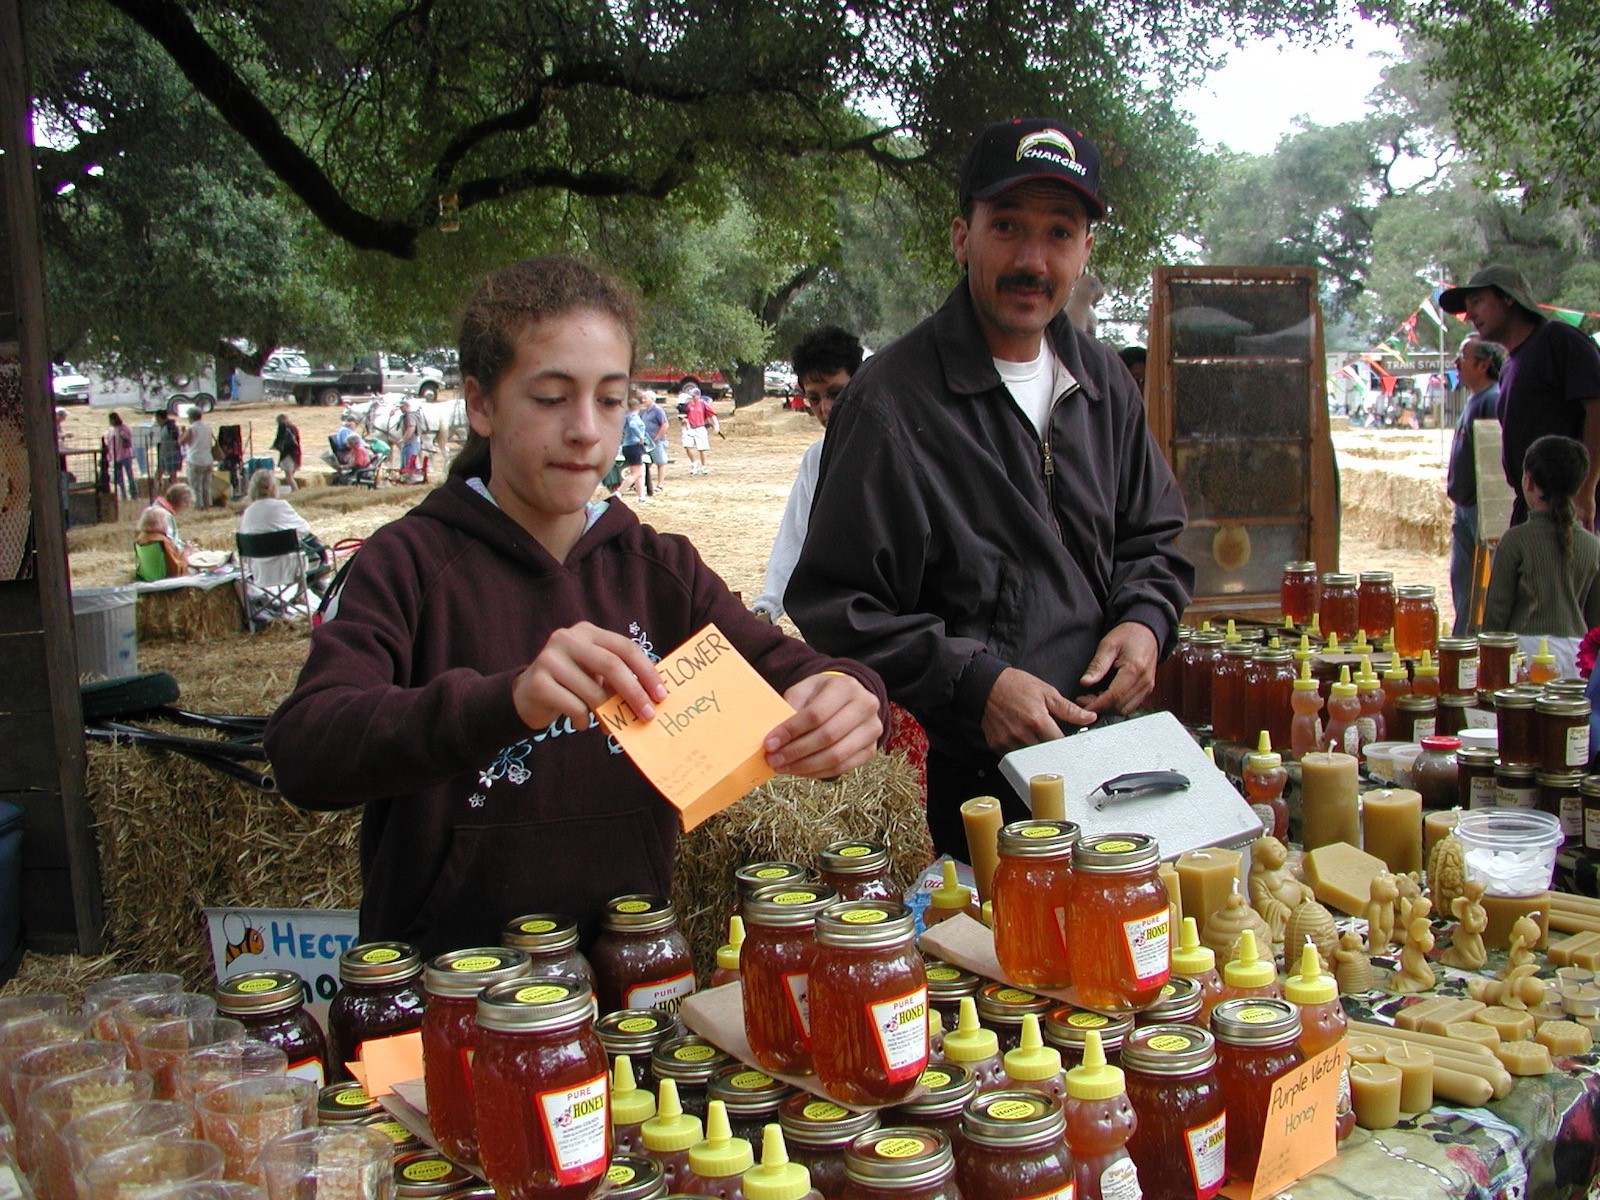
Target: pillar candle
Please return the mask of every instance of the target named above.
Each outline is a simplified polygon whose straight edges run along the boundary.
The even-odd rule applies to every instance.
[[[1433,1053],[1422,1045],[1395,1045],[1387,1050],[1384,1061],[1390,1066],[1398,1068],[1401,1073],[1399,1108],[1402,1113],[1414,1114],[1429,1110],[1433,1105],[1433,1081],[1435,1062]]]
[[[997,863],[997,840],[1003,819],[1000,801],[994,797],[978,796],[961,804],[961,813],[968,843],[968,850],[980,901],[987,901],[991,894],[991,882]]]
[[[1436,841],[1453,832],[1459,813],[1458,809],[1430,811],[1423,818],[1423,832],[1424,854],[1430,853]]]
[[[1180,892],[1180,904],[1184,915],[1195,917],[1198,925],[1203,929],[1207,920],[1225,905],[1237,882],[1242,889],[1241,867],[1242,857],[1240,852],[1218,847],[1185,851],[1176,861]]]
[[[1481,899],[1487,918],[1487,926],[1483,934],[1484,946],[1489,949],[1509,949],[1509,937],[1512,926],[1523,916],[1537,911],[1541,937],[1536,950],[1547,946],[1550,902],[1550,893],[1546,891],[1526,896],[1512,897],[1485,894]]]
[[[1355,756],[1337,752],[1311,752],[1301,758],[1302,799],[1302,844],[1307,851],[1326,845],[1341,842],[1358,845],[1360,837],[1358,810],[1358,761]]]
[[[1353,1105],[1358,1124],[1365,1129],[1373,1130],[1393,1128],[1399,1121],[1402,1073],[1400,1068],[1385,1063],[1371,1062],[1357,1062],[1350,1065],[1349,1074]]]
[[[1367,791],[1361,798],[1361,815],[1363,848],[1366,852],[1384,860],[1392,873],[1420,872],[1422,868],[1422,814],[1420,793],[1409,789]]]
[[[1171,939],[1175,948],[1177,940],[1175,934],[1181,927],[1184,913],[1182,902],[1181,879],[1176,867],[1173,863],[1162,863],[1158,869],[1159,877],[1166,890],[1173,915],[1173,925],[1174,937]]]
[[[1062,820],[1066,818],[1063,775],[1055,773],[1041,773],[1030,777],[1031,812],[1035,819]]]
[[[1347,1050],[1352,1063],[1383,1063],[1387,1052],[1387,1046],[1383,1043],[1351,1037],[1348,1043]]]

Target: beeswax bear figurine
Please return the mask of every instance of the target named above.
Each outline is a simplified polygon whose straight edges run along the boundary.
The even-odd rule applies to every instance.
[[[1398,882],[1393,874],[1383,871],[1373,877],[1370,886],[1370,898],[1365,914],[1367,922],[1367,946],[1370,953],[1386,953],[1389,946],[1395,939],[1395,903],[1399,896]]]

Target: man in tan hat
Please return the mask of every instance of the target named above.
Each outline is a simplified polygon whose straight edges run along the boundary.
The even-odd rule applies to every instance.
[[[1464,314],[1482,339],[1506,346],[1510,356],[1500,375],[1499,417],[1503,428],[1502,470],[1516,494],[1512,517],[1513,526],[1527,520],[1528,510],[1521,489],[1524,455],[1534,440],[1551,433],[1582,440],[1590,455],[1589,475],[1573,501],[1579,520],[1588,528],[1595,527],[1596,485],[1600,483],[1600,346],[1565,322],[1547,320],[1535,302],[1523,272],[1498,263],[1481,269],[1463,286],[1445,290],[1440,297],[1440,306],[1453,313]]]

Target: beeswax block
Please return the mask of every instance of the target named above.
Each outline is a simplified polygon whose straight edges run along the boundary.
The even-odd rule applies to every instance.
[[[1593,1046],[1593,1036],[1589,1030],[1575,1022],[1567,1021],[1550,1021],[1540,1026],[1535,1036],[1535,1041],[1547,1048],[1552,1055],[1573,1055],[1585,1053]]]
[[[1494,1027],[1469,1019],[1445,1025],[1442,1035],[1454,1041],[1479,1045],[1491,1049],[1500,1042],[1500,1036]]]
[[[1525,1076],[1542,1075],[1553,1070],[1549,1049],[1544,1045],[1528,1040],[1505,1041],[1495,1049],[1495,1053],[1507,1070],[1514,1076]]]
[[[1600,967],[1600,933],[1580,933],[1552,943],[1547,952],[1547,957],[1552,964],[1560,967],[1576,966],[1594,970]]]
[[[1449,1000],[1438,1009],[1423,1016],[1415,1027],[1422,1032],[1448,1037],[1447,1030],[1449,1025],[1469,1021],[1486,1007],[1481,1001],[1463,998]]]
[[[1474,1015],[1473,1019],[1496,1029],[1502,1041],[1502,1046],[1494,1048],[1497,1055],[1504,1047],[1504,1043],[1530,1039],[1534,1033],[1535,1021],[1526,1011],[1513,1009],[1502,1006],[1492,1006]]]
[[[1318,847],[1305,855],[1306,878],[1319,902],[1351,916],[1364,916],[1370,896],[1371,880],[1388,869],[1384,861],[1347,843],[1340,842]]]

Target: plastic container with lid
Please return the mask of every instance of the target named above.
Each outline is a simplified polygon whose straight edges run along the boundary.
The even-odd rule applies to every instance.
[[[1308,1061],[1348,1036],[1348,1023],[1334,977],[1321,969],[1319,953],[1308,937],[1301,951],[1299,972],[1289,976],[1284,985],[1284,998],[1299,1009],[1301,1024],[1299,1048]],[[1355,1127],[1347,1069],[1341,1074],[1336,1123],[1338,1140],[1343,1140]]]
[[[844,839],[827,844],[819,854],[818,863],[820,882],[836,891],[840,901],[865,900],[895,900],[899,897],[890,875],[890,857],[888,848],[881,843],[867,839]]]
[[[1006,979],[1020,986],[1060,990],[1072,982],[1071,947],[1068,940],[1066,916],[1073,884],[1072,849],[1079,835],[1079,826],[1071,821],[1030,819],[1010,823],[1000,830],[997,847],[998,859],[991,886],[994,915],[994,952]]]
[[[1424,649],[1413,670],[1412,690],[1414,695],[1436,697],[1441,695],[1440,670],[1432,655],[1431,649]]]
[[[1285,622],[1303,626],[1309,625],[1318,607],[1318,585],[1319,571],[1316,563],[1308,561],[1290,561],[1283,565],[1280,583],[1280,606]]]
[[[1003,1089],[1005,1082],[1004,1065],[997,1034],[979,1024],[975,999],[967,997],[960,1000],[957,1026],[945,1033],[942,1048],[944,1060],[964,1068],[973,1076],[978,1094]]]
[[[995,1032],[1002,1055],[1021,1044],[1024,1018],[1030,1014],[1043,1018],[1059,1001],[1004,983],[987,983],[980,987],[975,999],[980,1023]]]
[[[745,1200],[823,1200],[822,1193],[813,1187],[809,1170],[802,1164],[790,1159],[781,1126],[769,1123],[762,1131],[762,1152],[760,1162],[745,1172],[742,1183]]]
[[[1559,819],[1534,809],[1500,809],[1461,812],[1453,832],[1463,846],[1466,878],[1484,883],[1486,896],[1521,897],[1541,893],[1549,888],[1562,835]]]
[[[637,1152],[624,1152],[618,1151],[611,1159],[606,1172],[607,1190],[605,1194],[607,1200],[661,1200],[668,1194],[664,1170],[654,1160]]]
[[[1322,575],[1319,609],[1321,631],[1326,635],[1335,635],[1344,640],[1353,639],[1359,627],[1359,608],[1358,577],[1353,574],[1330,572]]]
[[[805,1076],[813,1071],[808,993],[811,964],[817,950],[813,930],[817,915],[839,899],[830,885],[820,884],[782,884],[757,890],[745,898],[746,941],[741,952],[742,997],[745,1030],[755,1061],[766,1071]]]
[[[484,1176],[503,1200],[584,1200],[602,1181],[612,1150],[609,1110],[610,1075],[604,1050],[593,1028],[595,1000],[587,983],[576,976],[510,980],[485,989],[478,998],[479,1041],[472,1064],[480,1156]]]
[[[1064,1005],[1051,1010],[1044,1023],[1044,1035],[1046,1042],[1060,1051],[1064,1066],[1071,1067],[1082,1064],[1088,1034],[1092,1031],[1098,1034],[1104,1052],[1110,1062],[1116,1061],[1123,1043],[1134,1027],[1135,1017],[1125,1014],[1115,1016]]]
[[[1363,756],[1366,752],[1366,747],[1387,738],[1387,724],[1384,717],[1386,698],[1381,679],[1373,669],[1370,658],[1363,658],[1361,670],[1357,675],[1356,680],[1360,714],[1357,720],[1358,738]]]
[[[676,1084],[677,1096],[684,1112],[702,1120],[707,1110],[708,1095],[707,1090],[711,1077],[734,1061],[731,1056],[711,1042],[697,1035],[689,1034],[672,1038],[658,1044],[651,1057],[652,1075],[659,1080],[671,1080]]]
[[[959,1157],[965,1145],[961,1127],[962,1116],[968,1103],[977,1095],[977,1082],[969,1071],[954,1063],[940,1062],[930,1065],[919,1079],[919,1087],[926,1089],[921,1095],[892,1109],[884,1118],[892,1125],[909,1125],[938,1130],[950,1139],[955,1154]]]
[[[845,1155],[846,1183],[843,1193],[845,1200],[983,1200],[982,1196],[966,1195],[956,1187],[954,1159],[950,1140],[940,1132],[920,1127],[881,1128],[860,1135],[850,1143]]]
[[[1541,637],[1538,651],[1530,657],[1527,672],[1528,683],[1541,684],[1553,681],[1559,678],[1559,667],[1555,656],[1549,649],[1548,638]]]
[[[522,950],[503,946],[454,951],[431,958],[423,975],[429,1001],[421,1030],[425,1087],[429,1125],[444,1151],[458,1161],[475,1167],[479,1161],[472,1063],[479,1041],[476,1000],[482,991],[493,985],[530,977],[530,957]]]
[[[334,996],[328,1011],[328,1066],[330,1077],[336,1081],[351,1078],[344,1064],[358,1060],[363,1042],[420,1030],[427,1000],[421,985],[423,962],[413,947],[401,942],[370,942],[356,945],[343,953],[339,958],[340,991]]]
[[[328,1079],[328,1047],[322,1028],[305,1008],[306,988],[300,977],[292,972],[275,970],[245,971],[231,975],[218,985],[216,996],[219,1014],[241,1022],[247,1036],[283,1049],[288,1057],[288,1074],[310,1080],[320,1089]]]
[[[1538,793],[1535,767],[1501,763],[1495,767],[1495,807],[1506,808],[1534,809],[1538,807]]]
[[[1349,665],[1341,665],[1338,680],[1330,685],[1327,705],[1329,717],[1324,735],[1322,748],[1328,751],[1345,753],[1360,759],[1359,720],[1361,709],[1357,688],[1351,679]]]
[[[742,916],[731,916],[728,925],[728,940],[717,949],[715,958],[716,964],[710,979],[710,987],[718,987],[741,979],[741,962],[742,948],[746,935],[746,928]]]
[[[1539,769],[1551,773],[1587,769],[1590,761],[1590,736],[1589,721],[1591,706],[1587,698],[1558,695],[1546,695],[1535,702],[1535,728],[1539,750]]]
[[[1229,1173],[1239,1178],[1255,1178],[1274,1081],[1305,1059],[1297,1044],[1302,1030],[1298,1010],[1285,1000],[1252,997],[1225,1001],[1212,1012],[1211,1023],[1217,1046],[1217,1072],[1228,1115],[1226,1155]]]
[[[708,1101],[720,1102],[724,1105],[733,1134],[754,1143],[760,1140],[763,1128],[778,1119],[778,1113],[783,1101],[793,1094],[794,1089],[765,1073],[741,1063],[733,1063],[721,1069],[710,1081],[707,1088]]]
[[[1075,1164],[1078,1200],[1123,1200],[1140,1195],[1136,1167],[1125,1147],[1137,1127],[1137,1116],[1127,1096],[1123,1070],[1106,1062],[1097,1031],[1091,1030],[1083,1064],[1066,1073],[1067,1099],[1064,1106],[1067,1140]]]
[[[699,1118],[683,1111],[675,1081],[667,1079],[660,1083],[656,1115],[643,1122],[640,1132],[646,1155],[661,1165],[668,1191],[675,1191],[688,1175],[688,1152],[703,1139],[702,1123]]]
[[[1444,810],[1456,807],[1459,791],[1457,755],[1460,745],[1457,737],[1429,736],[1421,739],[1422,750],[1411,766],[1411,787],[1421,794],[1423,808],[1429,810]]]
[[[1390,740],[1399,740],[1398,699],[1411,693],[1410,676],[1403,659],[1394,653],[1379,678],[1384,696],[1382,715],[1385,729],[1384,738]]]
[[[572,917],[557,913],[531,913],[508,921],[501,931],[501,944],[506,947],[518,949],[527,954],[530,963],[528,974],[535,976],[561,975],[581,978],[594,987],[595,981],[594,972],[588,959],[578,950],[579,934],[577,923]]]
[[[973,1099],[964,1111],[962,1124],[964,1144],[957,1162],[957,1175],[963,1200],[1008,1200],[1025,1197],[1070,1197],[1075,1179],[1073,1159],[1065,1138],[1065,1122],[1061,1100],[1031,1092],[1003,1091]]]
[[[629,894],[607,901],[602,921],[602,931],[589,953],[596,980],[596,998],[602,1014],[624,1009],[659,1008],[674,1014],[684,998],[697,990],[693,960],[687,940],[678,928],[676,911],[669,899],[645,894]]]
[[[1171,910],[1167,892],[1158,875],[1159,849],[1155,839],[1143,833],[1109,833],[1076,842],[1073,855],[1074,880],[1070,918],[1075,944],[1073,993],[1081,1006],[1111,1013],[1145,1008],[1157,998],[1170,973]]]
[[[396,1154],[393,1165],[395,1200],[433,1200],[452,1195],[473,1185],[477,1180],[471,1173],[434,1150],[426,1148]]]
[[[716,1197],[720,1200],[739,1200],[743,1197],[742,1182],[744,1173],[754,1165],[753,1147],[749,1141],[733,1135],[724,1103],[713,1099],[708,1106],[705,1138],[688,1151],[688,1177],[678,1179],[677,1190],[682,1194]]]
[[[1160,998],[1151,1007],[1136,1014],[1134,1020],[1137,1025],[1183,1023],[1199,1021],[1205,1004],[1205,997],[1198,981],[1174,975],[1162,988]]]
[[[651,1056],[658,1045],[682,1033],[675,1016],[658,1009],[634,1009],[608,1013],[596,1021],[596,1031],[608,1056],[626,1055],[630,1058],[637,1083],[641,1087],[651,1087],[655,1083],[650,1071]]]
[[[1211,1033],[1192,1025],[1159,1025],[1137,1029],[1125,1043],[1122,1061],[1128,1095],[1139,1121],[1126,1147],[1136,1166],[1144,1200],[1209,1200],[1218,1193],[1226,1178],[1226,1124],[1224,1097],[1216,1072],[1216,1047]]]
[[[791,1160],[804,1166],[811,1172],[812,1185],[828,1200],[838,1200],[845,1188],[845,1151],[855,1137],[879,1127],[880,1117],[876,1111],[855,1112],[833,1102],[805,1093],[798,1093],[783,1101],[779,1111],[779,1124],[785,1136]]]
[[[1042,1037],[1039,1017],[1032,1012],[1024,1016],[1019,1045],[1003,1054],[1003,1062],[1007,1078],[1006,1090],[1031,1091],[1061,1099],[1064,1093],[1062,1079],[1063,1069],[1061,1052],[1054,1047],[1045,1045]]]
[[[845,901],[824,910],[815,921],[817,949],[810,975],[812,1047],[818,1079],[828,1094],[846,1104],[873,1105],[898,1103],[913,1089],[929,1058],[928,997],[923,961],[913,946],[914,926],[911,912],[895,901]]]
[[[1198,923],[1195,917],[1185,917],[1182,922],[1179,944],[1172,954],[1172,976],[1192,979],[1199,985],[1202,1001],[1200,1017],[1202,1023],[1209,1019],[1210,1010],[1222,999],[1223,980],[1216,967],[1215,953],[1200,942]]]
[[[612,1062],[611,1116],[613,1155],[644,1154],[642,1131],[643,1123],[656,1115],[656,1098],[650,1090],[638,1084],[629,1055],[619,1055]]]
[[[925,963],[925,972],[928,984],[930,1008],[940,1014],[946,1030],[954,1030],[959,1022],[960,1000],[964,997],[976,997],[980,981],[977,975],[953,964],[929,958]]]

